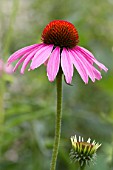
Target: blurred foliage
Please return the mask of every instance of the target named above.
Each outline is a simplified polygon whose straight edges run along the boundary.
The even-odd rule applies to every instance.
[[[90,81],[88,85],[84,84],[76,71],[73,80],[73,86],[68,86],[64,81],[63,88],[63,108],[62,131],[60,149],[58,157],[57,169],[73,170],[77,169],[76,165],[71,163],[69,156],[70,148],[71,150],[70,136],[75,134],[83,136],[86,140],[89,137],[103,144],[98,153],[96,164],[88,167],[87,170],[113,170],[113,75],[113,26],[113,0],[87,0],[85,1],[81,0],[77,1],[71,0],[59,0],[61,1],[51,0],[5,0],[0,2],[0,58],[4,58],[5,61],[11,53],[20,48],[40,41],[41,32],[48,22],[55,19],[63,19],[72,22],[78,30],[80,38],[80,45],[85,47],[92,51],[96,58],[105,64],[109,69],[107,74],[102,71],[103,79],[94,83]],[[31,72],[25,72],[24,76],[20,75],[19,70],[11,76],[5,75],[5,79],[0,77],[0,119],[4,121],[0,126],[0,170],[40,170],[45,170],[49,169],[54,135],[55,112],[56,106],[56,95],[55,82],[51,83],[48,80],[46,74],[46,69],[44,66]]]

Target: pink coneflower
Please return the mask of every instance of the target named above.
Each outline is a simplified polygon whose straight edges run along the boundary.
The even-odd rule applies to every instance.
[[[12,65],[8,66],[6,66],[8,65],[4,63],[2,59],[0,59],[0,75],[1,77],[3,72],[4,72],[8,74],[12,74],[13,70],[13,69]]]
[[[84,48],[77,45],[79,41],[79,38],[78,33],[74,25],[69,22],[61,20],[56,20],[51,22],[43,29],[41,40],[42,38],[42,43],[28,46],[21,49],[12,54],[8,60],[8,64],[10,64],[16,60],[19,59],[19,60],[13,70],[14,71],[16,70],[21,63],[23,63],[21,70],[22,75],[24,73],[25,69],[31,60],[31,62],[29,70],[33,70],[43,64],[47,65],[47,75],[50,82],[54,81],[58,73],[60,66],[61,68],[63,73],[65,77],[66,82],[69,84],[71,83],[74,70],[73,68],[73,64],[85,83],[88,83],[88,76],[94,83],[95,79],[100,80],[102,77],[100,72],[94,67],[94,63],[98,66],[101,71],[103,68],[104,72],[108,70],[103,64],[96,60],[96,59],[91,52]]]

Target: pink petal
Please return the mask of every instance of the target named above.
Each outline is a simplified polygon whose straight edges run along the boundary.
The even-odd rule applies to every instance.
[[[60,63],[60,48],[58,47],[56,47],[53,51],[51,55],[50,56],[50,57],[48,61],[47,68],[47,74],[49,81],[52,81],[50,82],[54,81],[55,78],[58,72]]]
[[[86,49],[82,47],[78,46],[75,47],[77,51],[81,52],[82,56],[83,54],[84,56],[88,61],[89,63],[93,65],[94,62],[93,61],[94,57],[95,58],[91,52],[90,52]]]
[[[102,78],[101,74],[98,70],[94,68],[93,73],[94,71],[95,77],[98,81],[99,80]]]
[[[31,64],[30,69],[32,69],[32,70],[38,67],[46,61],[49,57],[52,51],[53,47],[53,45],[44,45],[35,55],[33,59]]]
[[[94,59],[95,59],[94,55],[88,50],[83,47],[79,46],[77,46],[78,49],[85,52],[86,53],[91,57]]]
[[[79,50],[79,52],[83,53],[89,61],[89,59],[93,61],[92,62],[97,64],[101,70],[103,69],[106,73],[108,70],[103,64],[96,60],[96,59],[91,52],[84,48],[83,47],[77,46],[77,50]]]
[[[95,76],[93,70],[94,68],[93,67],[87,60],[80,52],[74,50],[75,52],[76,53],[83,63],[87,73],[93,82],[95,81]]]
[[[19,66],[26,58],[28,56],[29,52],[25,54],[17,63],[13,69],[13,71],[14,73]]]
[[[29,55],[30,54],[35,51],[36,54],[36,51],[40,49],[41,48],[41,44],[40,47],[36,48],[38,49],[33,49],[28,52],[23,56],[22,57],[17,63],[14,68],[13,71],[15,71],[19,66]]]
[[[67,83],[70,84],[71,84],[73,73],[73,65],[69,55],[69,53],[66,48],[63,48],[61,55],[61,66],[65,76],[66,80]]]
[[[83,63],[78,56],[73,50],[70,50],[70,57],[72,61],[72,62],[80,75],[83,80],[87,85],[88,82],[88,75],[85,68]]]
[[[44,62],[45,67],[46,65],[47,67],[47,65],[49,58]]]
[[[32,50],[33,49],[37,48],[41,45],[43,44],[33,44],[35,45],[31,45],[23,48],[17,51],[10,56],[8,60],[8,64],[12,63],[13,62],[19,58],[26,53]]]
[[[21,74],[24,74],[24,72],[27,66],[34,56],[39,49],[35,49],[37,50],[34,50],[28,55],[23,64],[21,70]]]
[[[93,61],[96,62],[94,63],[98,65],[101,70],[103,69],[106,73],[108,70],[108,68],[107,68],[101,63],[95,59],[95,61],[93,58]]]

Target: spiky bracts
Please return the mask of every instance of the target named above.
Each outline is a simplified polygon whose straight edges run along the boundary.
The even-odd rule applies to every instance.
[[[88,138],[88,139],[85,143],[83,137],[79,136],[79,137],[78,141],[76,136],[77,135],[71,137],[72,148],[70,153],[70,157],[73,162],[79,162],[79,164],[81,167],[86,165],[90,163],[91,160],[93,163],[96,157],[96,153],[97,149],[102,145],[100,144],[95,142],[95,139],[92,143],[90,138]]]

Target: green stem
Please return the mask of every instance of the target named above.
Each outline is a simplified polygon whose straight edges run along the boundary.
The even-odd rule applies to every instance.
[[[80,170],[85,170],[85,165],[81,166],[80,165]]]
[[[55,134],[54,143],[52,157],[51,165],[50,170],[55,170],[56,168],[56,164],[58,152],[60,140],[61,129],[61,125],[62,111],[62,70],[60,69],[56,79],[57,83],[57,108],[56,115],[55,130]]]

